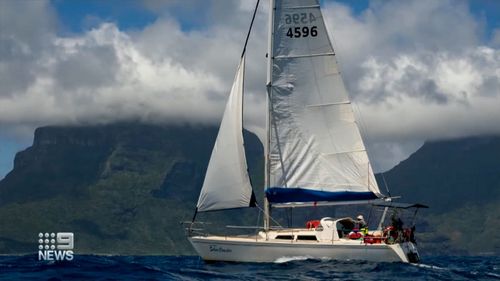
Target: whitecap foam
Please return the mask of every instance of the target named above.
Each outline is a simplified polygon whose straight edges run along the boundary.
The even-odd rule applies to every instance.
[[[440,267],[434,265],[422,264],[421,263],[417,264],[412,263],[410,264],[418,267],[419,267],[431,269],[446,270],[448,269]]]
[[[313,257],[311,256],[283,256],[285,257],[281,257],[275,260],[274,263],[284,263],[292,261],[300,261],[309,259],[313,259]]]
[[[485,275],[492,277],[495,277],[496,279],[500,279],[500,275],[495,273],[489,272],[485,272]]]

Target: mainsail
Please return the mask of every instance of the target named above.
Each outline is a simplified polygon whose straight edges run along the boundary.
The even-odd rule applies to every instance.
[[[246,207],[256,204],[247,170],[247,166],[243,143],[242,126],[242,112],[245,57],[243,56],[240,62],[226,106],[215,144],[213,149],[197,205],[197,210],[201,212],[208,211]]]
[[[266,190],[267,199],[272,203],[369,200],[382,197],[373,173],[364,144],[354,117],[353,110],[340,74],[335,56],[323,19],[318,0],[284,0],[276,2],[272,36],[273,42],[271,58],[272,68],[271,84],[268,90],[270,106],[269,175],[269,186]]]

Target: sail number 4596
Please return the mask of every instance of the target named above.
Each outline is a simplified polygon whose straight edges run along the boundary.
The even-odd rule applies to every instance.
[[[317,30],[317,26],[312,26],[310,29],[308,26],[305,26],[301,27],[293,27],[295,28],[290,27],[287,32],[286,35],[286,36],[291,38],[308,37],[309,35],[312,37],[316,37],[318,34]]]
[[[292,38],[309,37],[307,36],[315,37],[318,35],[317,26],[296,26],[292,27],[289,27],[287,31],[286,36]],[[310,24],[315,22],[316,18],[313,13],[295,13],[293,14],[285,14],[284,17],[286,25],[295,24],[293,25],[306,24]]]

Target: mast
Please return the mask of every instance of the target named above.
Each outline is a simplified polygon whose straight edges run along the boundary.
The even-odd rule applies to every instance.
[[[269,17],[268,45],[267,60],[268,64],[267,75],[266,88],[267,92],[266,103],[267,108],[266,113],[266,140],[264,149],[265,157],[265,181],[264,190],[270,186],[270,168],[269,162],[270,132],[271,128],[270,123],[270,99],[272,88],[272,76],[273,54],[273,31],[275,2],[274,0],[270,0]],[[269,229],[270,206],[264,191],[264,230],[267,232]]]

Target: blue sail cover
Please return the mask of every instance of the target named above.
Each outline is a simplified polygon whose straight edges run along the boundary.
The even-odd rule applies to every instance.
[[[371,200],[379,198],[372,192],[362,192],[342,191],[334,192],[315,190],[299,188],[283,188],[276,187],[272,188],[266,188],[266,196],[269,201],[273,203],[305,202],[314,202],[337,201],[350,201]]]
[[[269,155],[269,185],[265,192],[270,203],[370,200],[382,197],[376,182],[353,112],[352,107],[342,80],[334,52],[321,13],[318,0],[283,0],[275,2],[273,25],[271,64],[272,64],[271,83],[269,89],[270,124]]]

